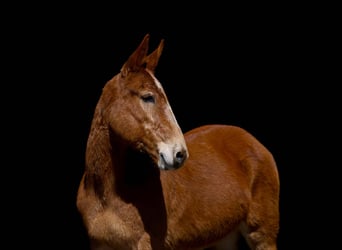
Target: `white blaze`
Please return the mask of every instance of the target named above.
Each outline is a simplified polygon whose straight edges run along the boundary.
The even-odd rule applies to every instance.
[[[153,79],[156,85],[160,90],[165,97],[166,101],[167,100],[166,95],[162,86],[158,79],[156,78],[150,70],[146,70]],[[173,119],[173,120],[177,125],[179,127],[176,117],[175,117],[173,112],[169,103],[167,101],[167,106],[169,113],[170,115],[171,113],[171,119]],[[180,128],[179,129],[180,131]]]
[[[148,70],[147,71],[153,79],[156,85],[164,96],[167,102],[167,108],[165,111],[170,120],[174,122],[177,130],[175,134],[176,137],[166,142],[161,142],[158,144],[159,156],[158,164],[159,168],[164,169],[162,170],[169,169],[173,169],[177,168],[178,163],[176,161],[177,153],[182,152],[183,154],[186,149],[186,144],[184,139],[183,134],[180,128],[165,94],[164,90],[160,82],[156,78],[153,73]]]

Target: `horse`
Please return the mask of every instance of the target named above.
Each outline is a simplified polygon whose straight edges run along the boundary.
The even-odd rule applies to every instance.
[[[146,34],[138,46],[122,66],[120,72],[106,82],[96,106],[90,128],[85,153],[85,167],[77,193],[76,205],[89,240],[89,245],[92,250],[132,249],[151,250],[238,249],[238,242],[243,240],[250,249],[261,250],[276,250],[279,227],[279,176],[275,160],[271,152],[251,134],[238,126],[226,124],[212,124],[202,125],[187,132],[183,133],[176,119],[162,85],[154,74],[164,47],[164,39],[161,39],[156,49],[149,53],[150,34]]]

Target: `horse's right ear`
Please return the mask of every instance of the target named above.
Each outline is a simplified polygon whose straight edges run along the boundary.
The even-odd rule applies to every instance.
[[[121,73],[123,77],[127,76],[128,73],[137,71],[144,65],[146,56],[149,48],[149,41],[150,35],[146,34],[140,44],[137,48],[131,55],[121,68]]]
[[[147,56],[146,56],[145,60],[146,64],[146,68],[153,72],[154,74],[155,69],[158,64],[159,59],[162,53],[164,45],[164,40],[163,38],[160,42],[158,47],[152,53]]]

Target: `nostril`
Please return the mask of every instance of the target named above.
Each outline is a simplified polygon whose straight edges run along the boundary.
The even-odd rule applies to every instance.
[[[179,164],[183,163],[183,161],[184,161],[186,157],[186,153],[183,151],[178,151],[176,154],[176,159]]]
[[[176,155],[177,160],[182,160],[184,158],[184,154],[181,152],[177,152]]]

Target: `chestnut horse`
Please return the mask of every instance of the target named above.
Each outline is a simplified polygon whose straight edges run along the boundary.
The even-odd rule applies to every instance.
[[[155,249],[161,250],[212,249],[237,249],[237,241],[241,235],[251,249],[264,250],[277,250],[277,238],[279,227],[279,177],[275,161],[271,153],[254,137],[243,129],[235,126],[225,125],[204,125],[183,134],[176,120],[162,86],[154,74],[164,46],[164,39],[153,52],[148,53],[149,34],[147,34],[140,44],[123,65],[120,72],[105,84],[95,110],[86,147],[85,169],[77,195],[77,208],[81,215],[89,237],[91,250],[124,249],[136,249],[140,250]]]

